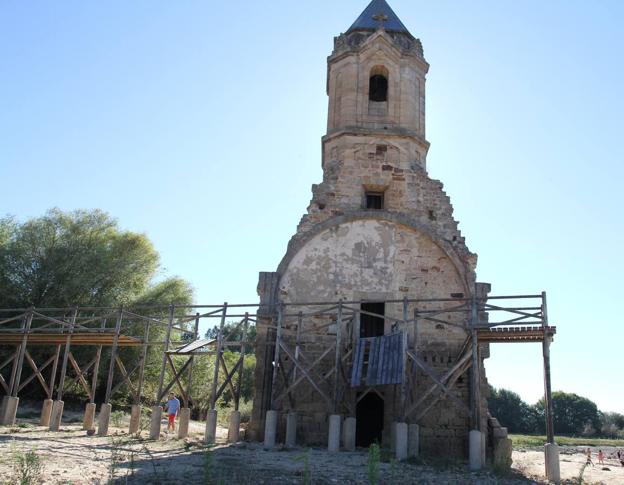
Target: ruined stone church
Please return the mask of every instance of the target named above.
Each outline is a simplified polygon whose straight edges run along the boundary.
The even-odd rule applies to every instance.
[[[488,344],[479,344],[477,367],[462,353],[469,344],[468,314],[458,311],[434,313],[439,317],[418,321],[417,316],[444,303],[444,310],[488,293],[489,285],[476,282],[477,256],[469,250],[453,216],[453,207],[440,182],[429,177],[427,167],[426,117],[425,112],[427,63],[420,40],[413,36],[385,0],[373,0],[345,33],[334,38],[334,48],[327,61],[328,131],[322,138],[323,182],[312,186],[312,199],[276,271],[261,273],[258,289],[265,318],[258,318],[256,392],[250,433],[255,439],[283,440],[309,445],[326,443],[337,433],[342,447],[366,446],[375,441],[394,447],[398,425],[409,425],[410,447],[415,440],[422,453],[467,457],[470,430],[477,428],[487,436],[487,387],[482,362],[488,355]],[[452,389],[454,398],[433,391],[424,371],[403,356],[411,352],[429,373],[446,377],[441,383]],[[380,370],[376,379],[358,374],[373,362],[386,362],[389,371]],[[325,312],[314,310],[313,302],[341,302]],[[479,420],[460,407],[469,408],[477,398]],[[403,335],[397,345],[373,340]],[[275,430],[266,431],[268,416],[275,421]],[[323,352],[332,344],[337,352]]]

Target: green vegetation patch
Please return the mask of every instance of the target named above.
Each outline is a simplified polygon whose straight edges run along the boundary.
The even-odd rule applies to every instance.
[[[556,443],[560,445],[569,446],[624,447],[624,439],[606,439],[598,438],[576,437],[557,436],[555,439]],[[510,434],[509,436],[515,448],[523,448],[542,447],[546,442],[546,437],[538,435],[530,435]]]

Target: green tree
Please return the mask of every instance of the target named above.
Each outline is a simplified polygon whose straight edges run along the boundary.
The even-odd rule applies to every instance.
[[[520,396],[516,393],[505,389],[500,389],[490,388],[490,396],[488,400],[488,405],[491,415],[497,418],[502,425],[508,428],[509,432],[514,433],[532,433],[536,432],[538,426],[537,421],[538,417],[532,407],[522,400]]]
[[[10,217],[0,219],[0,308],[97,306],[101,307],[161,305],[164,309],[150,312],[150,316],[166,317],[168,304],[189,305],[192,301],[192,289],[186,281],[174,277],[155,282],[159,268],[159,255],[146,235],[121,230],[116,220],[101,210],[64,212],[54,208],[42,216],[20,223]],[[159,370],[159,365],[147,365],[146,370],[146,393],[152,392]],[[138,320],[123,330],[127,334],[143,337],[144,322]],[[137,348],[120,349],[121,358],[133,362],[141,350]],[[153,347],[149,349],[148,362],[157,363],[162,357],[162,348]],[[153,324],[150,329],[150,341],[162,340],[164,329]],[[93,348],[77,347],[73,350],[77,357],[91,358]],[[105,350],[100,368],[108,369],[108,354]],[[45,348],[32,347],[31,353],[46,352]],[[73,390],[78,396],[83,391],[76,386]],[[106,378],[106,372],[100,372],[100,381]],[[0,355],[7,352],[7,347],[0,349]]]
[[[568,435],[594,434],[601,429],[601,416],[596,404],[587,398],[571,393],[567,393],[559,391],[552,394],[554,426],[555,433],[559,434]],[[538,411],[543,417],[544,409],[544,402],[542,398],[536,405]]]
[[[231,341],[242,341],[244,330],[244,324],[239,321],[232,322],[227,322],[224,324],[223,331],[224,339]],[[254,342],[256,335],[256,325],[250,322],[247,331],[247,342]],[[205,334],[206,338],[216,339],[218,335],[219,325],[215,325],[207,330]],[[252,346],[247,346],[245,354],[249,354],[254,352]]]
[[[159,263],[159,256],[146,235],[121,230],[115,220],[101,210],[64,212],[54,208],[43,216],[19,223],[12,218],[0,219],[0,308],[25,307],[113,306],[140,301],[167,303],[189,303],[192,295],[188,284],[176,278],[153,285]]]
[[[624,415],[619,413],[611,412],[606,412],[601,415],[601,428],[602,435],[606,437],[613,438],[624,437]]]

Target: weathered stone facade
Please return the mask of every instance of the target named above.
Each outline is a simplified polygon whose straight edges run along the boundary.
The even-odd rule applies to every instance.
[[[271,313],[277,303],[344,300],[369,302],[393,300],[484,296],[490,286],[476,283],[476,255],[468,249],[453,216],[453,207],[440,182],[429,177],[426,170],[426,156],[429,145],[425,138],[425,77],[429,67],[424,58],[421,43],[405,30],[387,27],[368,28],[358,20],[350,30],[335,39],[334,50],[328,59],[328,132],[323,138],[323,182],[312,187],[312,200],[288,246],[287,252],[275,273],[261,273],[259,293],[266,312]],[[448,324],[427,322],[409,330],[408,345],[441,375],[454,365],[467,338],[466,314],[445,314]],[[448,400],[442,399],[415,422],[420,425],[421,447],[423,453],[462,457],[467,455],[470,417],[463,414]],[[273,334],[260,320],[258,326],[256,388],[251,432],[253,437],[261,439],[272,373]],[[327,443],[327,404],[304,383],[298,388],[297,395],[306,397],[296,401],[298,441],[310,444]],[[388,385],[377,389],[384,401],[383,442],[390,444],[392,423],[397,420],[398,399],[396,386]],[[301,344],[312,360],[333,340],[336,330],[330,326],[326,337],[318,336]],[[467,373],[454,381],[454,393],[470,406],[470,379]],[[422,372],[413,369],[418,385],[416,394],[423,393],[432,384]],[[385,316],[400,318],[404,311],[403,304],[386,304]],[[387,81],[386,90],[373,95],[373,76],[381,76]],[[283,403],[278,435],[283,434],[288,406]],[[482,375],[482,414],[486,415],[486,379]],[[482,345],[481,358],[488,357],[488,345]],[[376,197],[372,208],[368,196]],[[386,334],[390,331],[391,324],[386,321]],[[487,432],[487,421],[480,426]]]

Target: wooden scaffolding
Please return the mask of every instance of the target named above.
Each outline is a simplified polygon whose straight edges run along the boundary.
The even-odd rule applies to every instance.
[[[192,388],[194,360],[198,357],[211,354],[215,362],[212,376],[202,376],[203,380],[210,379],[211,387],[206,439],[213,442],[216,435],[216,408],[218,399],[226,389],[231,390],[237,411],[241,395],[241,381],[246,351],[256,349],[258,343],[249,339],[249,326],[259,323],[270,333],[265,343],[271,372],[265,380],[267,391],[262,414],[278,409],[297,410],[297,403],[308,399],[309,392],[316,393],[325,403],[328,414],[354,415],[357,400],[380,385],[394,385],[400,404],[396,410],[396,420],[417,422],[442,399],[448,400],[471,419],[472,429],[480,429],[484,418],[481,408],[481,367],[480,343],[542,342],[543,356],[547,442],[554,443],[550,373],[550,346],[557,329],[549,325],[545,293],[536,295],[489,296],[485,298],[460,298],[386,300],[384,304],[402,307],[401,316],[382,316],[391,331],[374,338],[359,338],[359,326],[362,316],[374,314],[362,308],[362,301],[281,303],[271,306],[252,304],[232,304],[128,308],[12,309],[0,310],[0,347],[11,349],[0,365],[0,390],[5,394],[0,418],[4,424],[14,423],[17,398],[26,386],[36,379],[48,400],[62,401],[68,379],[81,386],[90,404],[110,405],[111,397],[125,387],[139,413],[141,403],[159,404],[169,391],[176,388],[186,410],[193,406]],[[428,324],[453,325],[465,331],[465,340],[451,367],[440,375],[419,355],[418,328]],[[152,347],[161,349],[159,381],[154,395],[144,396],[144,378],[149,351]],[[456,396],[454,391],[458,378],[470,371],[470,406]],[[98,389],[100,366],[104,349],[110,349],[105,389]],[[313,356],[306,354],[302,341],[322,341],[323,351]],[[429,384],[425,392],[417,393],[414,368],[427,378]],[[85,362],[79,363],[72,349],[79,346],[89,348],[92,354]],[[222,353],[229,349],[239,350],[239,359],[229,369]],[[124,361],[119,351],[125,347],[139,348],[134,362]],[[57,431],[61,417],[42,414],[42,423]],[[215,338],[200,338],[200,327],[213,327],[216,322],[217,329]],[[50,355],[37,363],[29,349],[36,345]],[[99,432],[106,435],[108,427],[107,418],[100,413]],[[157,438],[161,429],[153,417],[150,436]],[[133,416],[130,432],[138,431],[137,418]],[[87,422],[85,412],[85,428],[93,427],[93,422]],[[238,431],[228,438],[238,440]],[[231,332],[225,334],[226,322]]]

